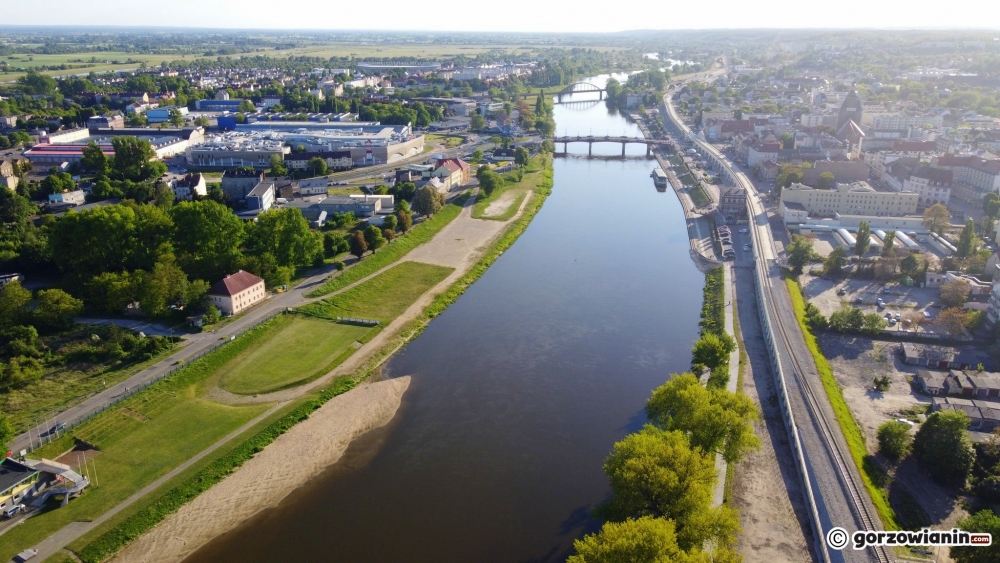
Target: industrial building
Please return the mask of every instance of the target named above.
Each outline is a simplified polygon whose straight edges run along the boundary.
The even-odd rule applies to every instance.
[[[187,163],[191,166],[203,168],[220,167],[234,168],[244,166],[249,166],[257,168],[265,168],[269,166],[272,155],[277,155],[283,159],[285,155],[290,153],[291,149],[283,144],[282,139],[265,136],[248,135],[237,132],[229,132],[208,137],[204,142],[197,146],[189,147],[185,153]]]
[[[920,195],[910,192],[878,192],[866,182],[856,182],[851,184],[841,183],[834,189],[815,189],[800,183],[795,183],[781,190],[781,213],[786,223],[803,223],[805,218],[801,215],[831,217],[840,214],[879,216],[902,216],[915,214]]]
[[[114,155],[112,139],[118,136],[134,136],[149,141],[158,158],[166,158],[184,153],[188,148],[199,145],[204,139],[204,130],[200,127],[186,127],[181,129],[111,128],[104,128],[85,130],[85,135],[78,130],[74,130],[63,135],[53,135],[47,143],[39,143],[24,153],[33,166],[45,167],[79,161],[82,157],[82,151],[91,142],[97,143],[108,157]]]

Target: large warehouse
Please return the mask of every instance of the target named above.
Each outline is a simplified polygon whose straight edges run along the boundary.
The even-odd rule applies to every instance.
[[[280,140],[291,146],[303,146],[306,151],[322,152],[326,151],[349,150],[356,165],[389,163],[422,153],[424,146],[424,136],[415,135],[409,125],[383,125],[376,123],[338,122],[294,122],[258,121],[253,123],[237,124],[236,130],[252,138],[259,139]]]
[[[165,158],[184,153],[190,147],[203,143],[204,131],[202,127],[188,127],[180,129],[145,129],[139,128],[75,130],[62,135],[52,135],[47,143],[39,143],[23,154],[34,166],[45,167],[76,162],[82,158],[82,151],[91,142],[97,143],[106,155],[113,156],[112,138],[119,136],[135,136],[149,141],[158,158]]]

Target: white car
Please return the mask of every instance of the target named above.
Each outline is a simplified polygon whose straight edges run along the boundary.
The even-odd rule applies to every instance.
[[[913,426],[916,424],[915,423],[911,421],[904,418],[899,418],[895,420],[897,422],[909,425],[909,426]]]
[[[748,233],[748,229],[744,228],[739,230],[740,233]]]

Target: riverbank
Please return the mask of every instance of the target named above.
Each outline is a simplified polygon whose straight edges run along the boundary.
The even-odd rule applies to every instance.
[[[237,526],[262,510],[279,502],[290,493],[339,460],[353,439],[369,430],[383,426],[393,418],[410,383],[409,376],[363,385],[330,400],[306,419],[293,427],[228,477],[169,516],[158,525],[121,551],[112,561],[124,563],[155,561],[162,563],[179,562],[219,535]]]
[[[397,351],[421,332],[428,322],[456,299],[521,233],[541,206],[551,185],[550,181],[536,193],[529,193],[513,220],[505,222],[476,220],[471,218],[471,208],[474,198],[466,202],[460,215],[439,232],[432,240],[409,253],[401,260],[371,274],[356,283],[367,283],[383,272],[403,262],[416,261],[455,268],[451,275],[422,295],[374,337],[365,343],[339,367],[308,385],[253,397],[243,397],[237,404],[284,401],[341,381],[361,382],[367,379]],[[125,534],[132,538],[144,538],[132,530],[126,521],[96,537],[82,538],[79,543],[69,546],[77,553],[85,553],[96,543],[106,543],[106,536],[117,536]],[[127,540],[111,548],[111,552],[126,545]],[[212,398],[217,399],[221,389],[215,389]],[[201,497],[196,495],[188,498],[187,503]],[[152,521],[140,533],[157,523]],[[551,178],[551,163],[546,174]],[[348,286],[340,291],[350,291]]]

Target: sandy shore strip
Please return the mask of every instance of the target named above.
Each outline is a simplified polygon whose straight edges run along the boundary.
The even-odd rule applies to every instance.
[[[277,503],[298,487],[339,460],[352,440],[367,431],[387,424],[393,418],[410,383],[409,376],[363,385],[329,401],[306,420],[296,425],[228,477],[200,495],[121,551],[112,561],[143,563],[151,562],[166,563],[180,562],[217,536],[235,527],[262,510]]]
[[[498,198],[489,204],[482,215],[489,217],[501,215],[506,212],[515,199],[516,194],[513,192],[505,192]]]

